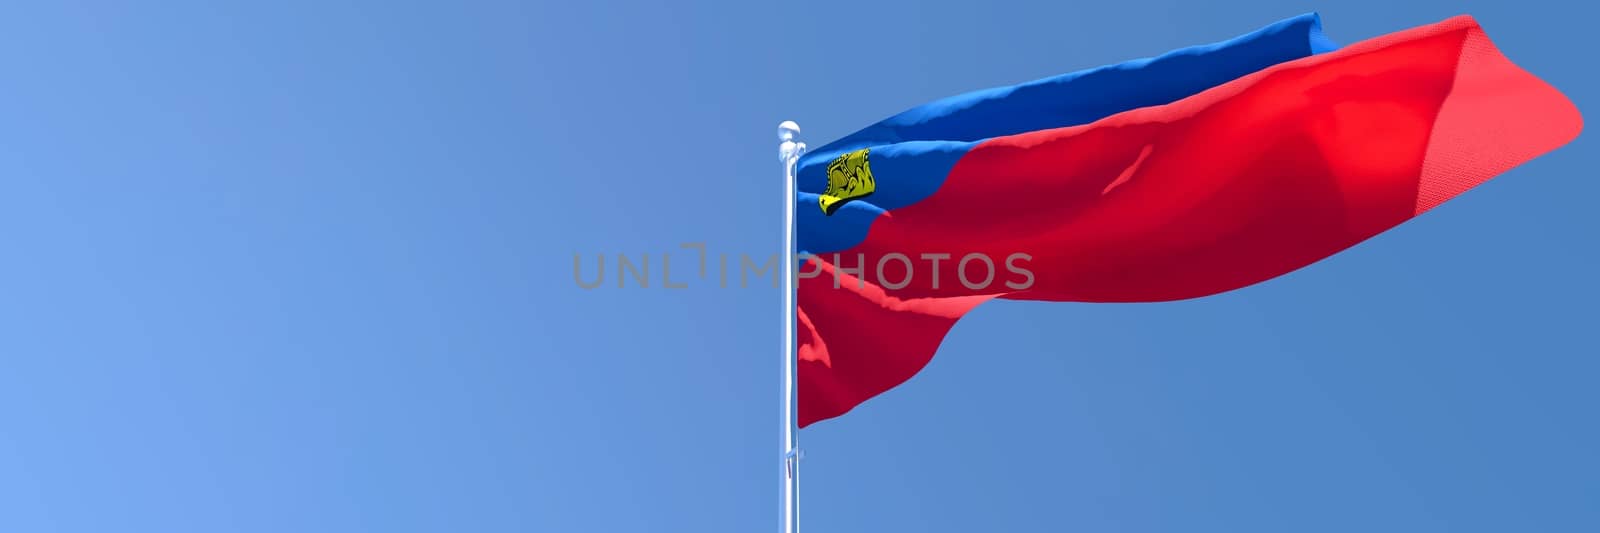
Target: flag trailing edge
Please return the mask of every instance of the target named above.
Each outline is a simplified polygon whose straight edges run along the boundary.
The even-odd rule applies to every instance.
[[[1462,16],[1334,49],[1315,15],[1302,15],[1228,41],[1010,87],[975,92],[920,106],[822,147],[799,162],[798,249],[812,256],[797,288],[799,426],[834,417],[910,378],[928,362],[951,326],[968,310],[992,298],[1093,302],[1147,302],[1194,298],[1247,286],[1305,266],[1397,225],[1503,172],[1570,141],[1581,129],[1581,115],[1561,93],[1505,59],[1471,17]],[[996,282],[974,287],[963,278],[956,260],[974,253],[995,261],[1023,253],[1031,274],[1027,288]],[[942,270],[892,258],[948,257]]]

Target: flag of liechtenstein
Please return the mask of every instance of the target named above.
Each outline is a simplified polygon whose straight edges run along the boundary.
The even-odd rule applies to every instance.
[[[1581,131],[1581,116],[1564,95],[1507,60],[1473,19],[1462,16],[1338,48],[1323,36],[1317,16],[1305,14],[1228,41],[1017,85],[966,94],[915,107],[816,150],[798,163],[797,251],[810,257],[797,282],[799,426],[835,417],[909,379],[930,360],[947,331],[964,313],[993,298],[1085,302],[1151,302],[1199,297],[1243,287],[1304,267],[1404,222],[1521,163],[1565,144]]]

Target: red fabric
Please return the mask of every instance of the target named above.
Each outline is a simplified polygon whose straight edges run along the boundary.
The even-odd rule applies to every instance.
[[[941,189],[925,200],[881,215],[859,246],[815,261],[822,273],[799,281],[799,414],[801,427],[839,415],[910,378],[928,363],[949,328],[966,312],[989,298],[1093,302],[1150,302],[1199,297],[1247,286],[1308,265],[1401,223],[1502,172],[1570,141],[1582,127],[1578,111],[1561,93],[1504,59],[1471,18],[1464,16],[1355,44],[1342,50],[1278,65],[1171,104],[1128,111],[1088,125],[995,138],[976,146],[955,165]],[[968,253],[985,253],[995,264],[995,280],[982,288],[967,288],[956,275],[956,261]],[[891,252],[910,257],[914,265],[911,284],[897,290],[876,286],[878,261]],[[1030,289],[1015,290],[1002,283],[1025,281],[1006,270],[1003,259],[1019,251],[1032,257],[1020,263],[1036,278]],[[868,284],[846,275],[834,289],[835,261],[847,269],[863,267]],[[906,276],[901,261],[888,261],[884,278],[893,284]],[[934,276],[922,253],[950,253]],[[968,281],[984,279],[984,265],[971,263]]]

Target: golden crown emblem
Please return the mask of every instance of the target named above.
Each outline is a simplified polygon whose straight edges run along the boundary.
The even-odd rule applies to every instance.
[[[861,149],[840,155],[827,166],[827,187],[818,200],[821,208],[826,215],[831,215],[845,203],[871,195],[875,190],[875,180],[870,169],[868,154],[870,149]]]

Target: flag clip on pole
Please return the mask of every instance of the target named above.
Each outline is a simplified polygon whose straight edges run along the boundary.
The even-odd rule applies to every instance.
[[[797,533],[799,529],[799,463],[803,455],[799,452],[795,418],[796,379],[795,330],[796,326],[795,277],[797,266],[795,262],[795,233],[796,177],[798,160],[806,152],[806,145],[798,141],[799,127],[794,121],[783,121],[778,128],[780,159],[785,169],[783,244],[779,273],[782,277],[783,295],[783,331],[782,358],[783,380],[781,388],[782,427],[781,465],[783,533]]]

